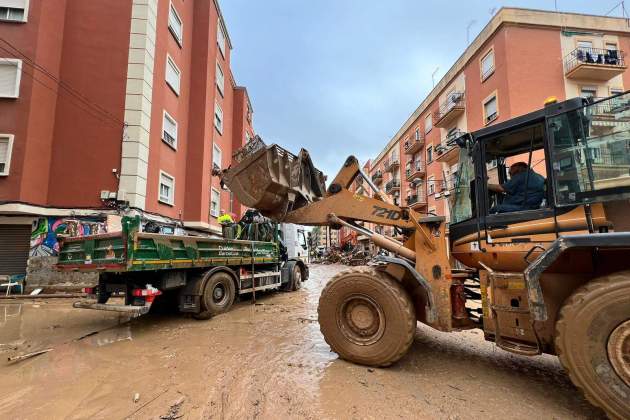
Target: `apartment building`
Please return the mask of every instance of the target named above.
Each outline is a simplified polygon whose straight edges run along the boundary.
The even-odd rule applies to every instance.
[[[57,235],[107,232],[121,229],[116,208],[125,207],[138,213],[164,233],[179,231],[221,234],[217,218],[222,211],[240,213],[241,207],[212,174],[212,169],[229,167],[232,152],[253,135],[252,107],[246,88],[237,85],[230,67],[231,41],[217,0],[89,0],[0,0],[0,275],[25,273],[28,257],[54,257],[58,250]]]
[[[449,220],[449,199],[455,186],[459,150],[452,141],[462,133],[476,130],[541,108],[548,97],[555,96],[559,101],[579,96],[590,97],[602,97],[622,92],[630,86],[630,79],[625,54],[630,48],[630,26],[627,19],[608,17],[512,8],[501,8],[432,90],[422,101],[370,165],[369,172],[373,181],[387,192],[394,202],[409,206],[419,212],[443,215]],[[532,163],[533,170],[545,176],[544,156],[535,154]]]

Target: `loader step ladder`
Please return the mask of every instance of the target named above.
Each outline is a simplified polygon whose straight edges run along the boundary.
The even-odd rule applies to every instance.
[[[534,325],[533,320],[530,316],[530,311],[528,305],[518,307],[496,302],[497,293],[497,289],[503,289],[516,291],[525,290],[525,280],[523,273],[497,272],[485,267],[483,267],[488,269],[488,302],[489,316],[492,320],[494,328],[495,338],[496,345],[505,350],[515,353],[530,356],[542,354],[542,346]],[[504,336],[501,331],[501,317],[510,317],[510,315],[520,315],[529,320],[529,326],[536,345],[527,344]],[[521,329],[523,336],[528,328],[523,324]]]

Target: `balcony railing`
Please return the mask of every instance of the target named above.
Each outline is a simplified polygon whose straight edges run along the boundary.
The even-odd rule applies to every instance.
[[[414,154],[421,150],[424,143],[424,139],[422,137],[418,137],[417,140],[414,134],[414,137],[409,139],[405,141],[404,146],[404,150],[405,154],[413,155]]]
[[[465,109],[465,96],[463,92],[451,92],[448,96],[445,102],[440,107],[435,116],[435,120],[434,125],[437,127],[446,127],[457,117],[463,113]]]
[[[607,81],[618,75],[623,73],[627,67],[625,61],[624,52],[620,50],[612,49],[613,50],[593,48],[579,47],[574,50],[564,58],[565,73],[568,78],[579,79],[585,79],[603,81]]]
[[[435,146],[436,160],[444,160],[453,157],[453,155],[457,156],[458,154],[456,152],[458,148],[455,140],[465,134],[464,132],[458,129],[448,134],[448,136],[439,144]]]
[[[385,161],[384,165],[385,169],[387,172],[391,172],[400,166],[400,161],[398,157],[392,157],[392,158]]]
[[[413,208],[420,206],[426,205],[427,203],[426,195],[424,194],[419,194],[415,193],[417,194],[412,194],[408,195],[406,199],[407,205]]]
[[[406,165],[406,169],[405,173],[407,180],[411,180],[416,177],[422,176],[425,172],[426,168],[422,160],[417,160],[411,162]]]
[[[377,170],[372,176],[372,180],[375,184],[379,184],[381,183],[383,179],[383,175],[381,170]]]
[[[393,179],[387,183],[385,189],[386,193],[391,193],[400,189],[400,180],[396,179]]]

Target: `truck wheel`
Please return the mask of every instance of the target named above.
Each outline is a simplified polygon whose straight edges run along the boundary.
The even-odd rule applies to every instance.
[[[388,275],[370,268],[362,267],[342,272],[333,277],[325,287],[319,300],[318,315],[321,332],[333,351],[345,360],[369,366],[389,366],[404,356],[412,345],[416,324],[415,309],[408,294],[402,286]]]
[[[595,405],[600,407],[612,418],[626,418],[630,412],[630,271],[624,271],[599,278],[591,281],[574,292],[563,305],[556,326],[555,347],[561,362],[567,371],[573,383],[584,392],[587,399]]]
[[[211,276],[206,283],[201,300],[201,312],[193,317],[200,319],[208,319],[214,316],[228,311],[231,307],[234,301],[236,295],[234,282],[231,276],[224,272],[218,272]]]

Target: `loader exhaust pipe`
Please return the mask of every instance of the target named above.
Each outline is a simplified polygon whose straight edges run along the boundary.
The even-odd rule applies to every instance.
[[[335,214],[331,213],[328,217],[329,221],[332,223],[344,226],[370,238],[373,243],[378,246],[412,261],[415,263],[416,259],[416,254],[414,251],[407,248],[400,242],[392,238],[389,238],[385,236],[371,231],[365,228],[353,225],[337,217]]]

